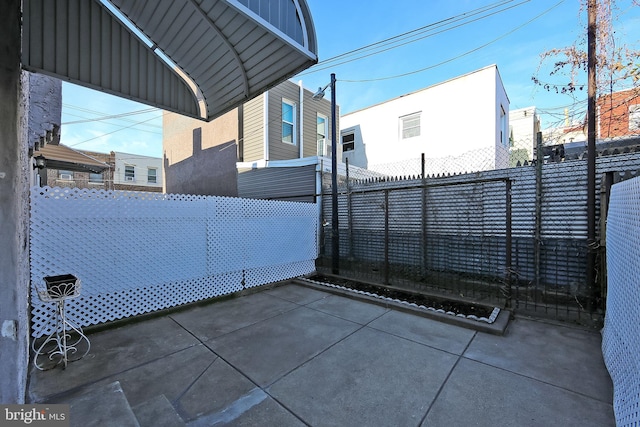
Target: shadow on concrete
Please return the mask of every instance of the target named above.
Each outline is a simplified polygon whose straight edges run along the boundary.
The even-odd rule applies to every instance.
[[[601,357],[599,333],[560,324],[517,318],[511,322],[504,336],[495,336],[288,282],[280,287],[264,287],[260,292],[199,306],[91,334],[92,350],[86,358],[70,364],[66,370],[32,371],[30,376],[29,401],[71,404],[71,425],[194,426],[233,425],[294,426],[313,425],[421,426],[462,425],[490,426],[501,425],[525,426],[558,425],[601,426],[614,425],[611,382]]]

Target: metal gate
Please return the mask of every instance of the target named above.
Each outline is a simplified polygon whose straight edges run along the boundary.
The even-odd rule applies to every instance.
[[[408,289],[453,294],[461,298],[508,306],[511,289],[511,258],[512,250],[511,215],[511,180],[505,176],[472,181],[453,177],[438,180],[414,180],[365,182],[348,185],[338,198],[340,233],[340,271],[341,275]],[[320,262],[320,268],[330,265],[327,248],[331,246],[331,233],[324,233]],[[325,205],[323,211],[330,212],[330,200]],[[325,224],[329,223],[329,217],[325,215]]]

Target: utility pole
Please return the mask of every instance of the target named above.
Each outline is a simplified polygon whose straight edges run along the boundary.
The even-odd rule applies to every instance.
[[[587,142],[587,255],[587,270],[586,274],[589,296],[588,305],[588,309],[592,310],[593,299],[596,294],[595,283],[595,263],[596,255],[595,251],[596,237],[595,205],[596,151],[595,147],[596,143],[596,24],[597,4],[596,0],[588,0],[588,35],[587,33],[588,50],[587,54],[588,82],[587,129],[588,127]]]

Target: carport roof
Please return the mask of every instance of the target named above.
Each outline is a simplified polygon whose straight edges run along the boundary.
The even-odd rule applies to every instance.
[[[238,106],[317,62],[317,49],[315,31],[306,0],[110,0],[23,0],[23,69],[44,73],[68,81],[193,117],[210,120]]]
[[[43,156],[46,160],[47,168],[54,169],[75,171],[79,172],[100,173],[110,166],[106,163],[99,161],[92,157],[64,145],[51,144],[47,144],[34,153],[34,157]]]

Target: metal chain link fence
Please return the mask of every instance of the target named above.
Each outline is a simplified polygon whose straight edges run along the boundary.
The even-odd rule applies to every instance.
[[[604,251],[598,242],[589,248],[587,244],[586,181],[586,158],[568,159],[554,148],[543,147],[541,162],[532,161],[529,152],[516,151],[520,157],[515,160],[513,150],[509,160],[517,166],[497,169],[488,162],[477,159],[473,168],[468,158],[453,158],[436,162],[425,158],[368,167],[380,175],[362,180],[341,176],[338,182],[338,204],[340,275],[420,292],[445,294],[449,297],[504,306],[523,312],[584,323],[599,323],[602,319],[606,289],[603,264]],[[614,155],[602,155],[597,158],[597,216],[603,224],[606,216],[600,217],[600,199],[605,200],[610,183],[633,176],[640,167],[640,156],[633,152]],[[331,186],[327,174],[323,180],[323,224],[318,271],[328,273],[331,265]],[[587,257],[594,250],[599,260],[596,283],[587,283]]]

